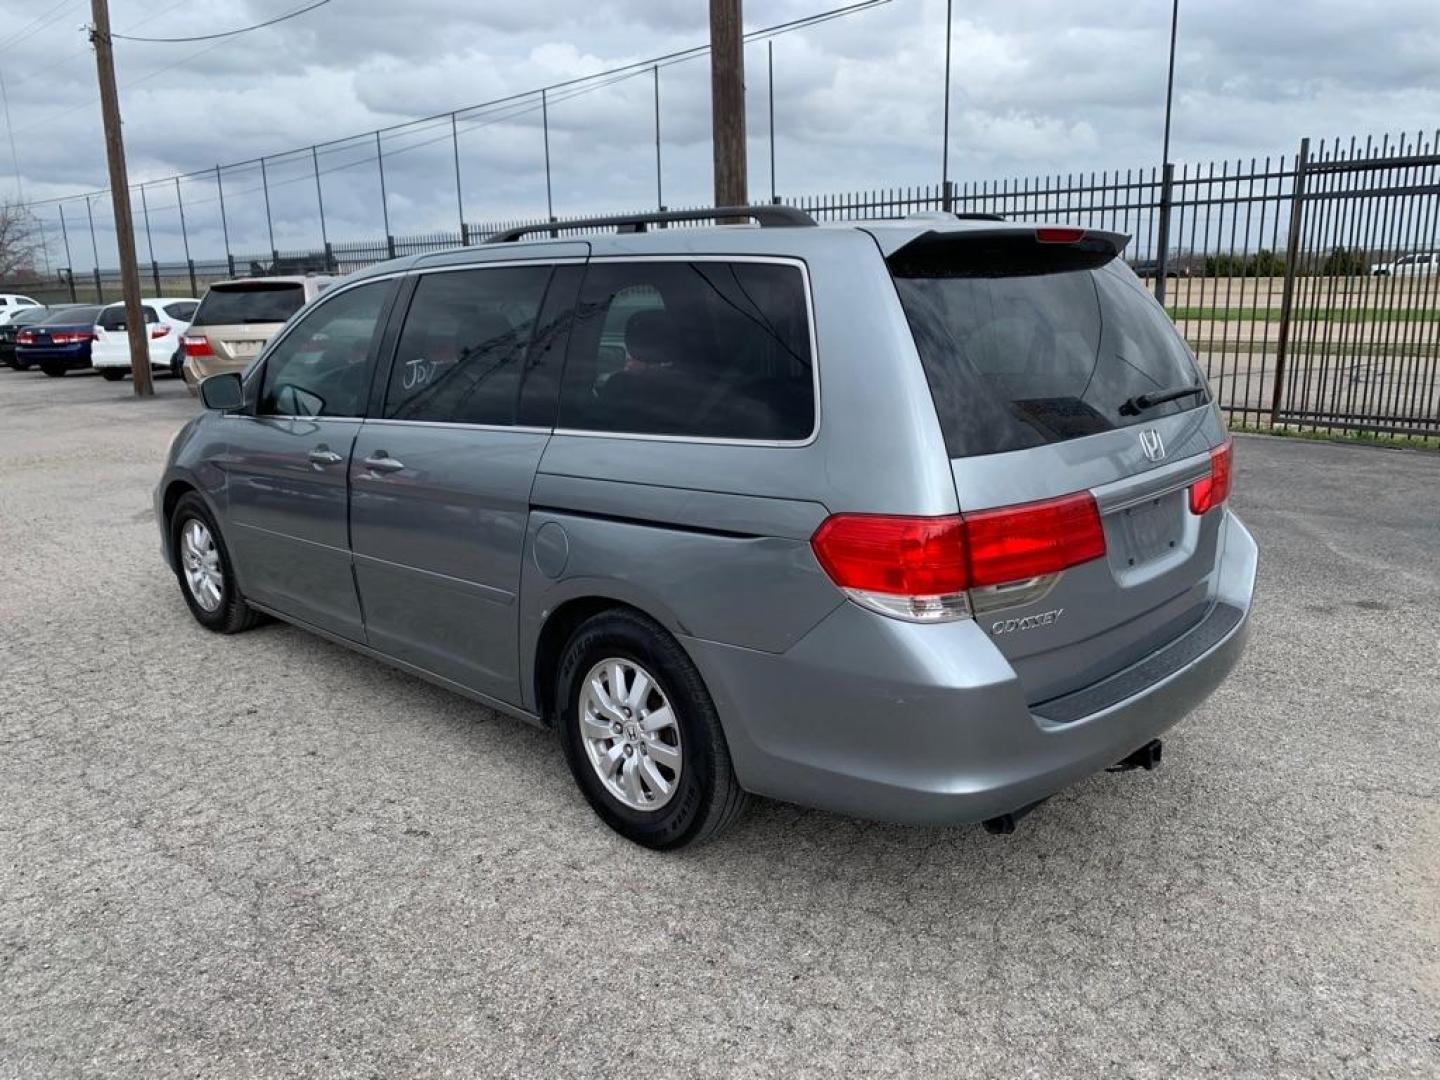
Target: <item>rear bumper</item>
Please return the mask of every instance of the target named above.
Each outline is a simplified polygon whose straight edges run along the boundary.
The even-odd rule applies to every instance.
[[[90,365],[98,369],[111,368],[122,368],[129,371],[132,366],[130,356],[128,352],[110,353],[104,352],[92,353]],[[160,358],[152,351],[149,358],[153,369],[168,369],[168,357]]]
[[[88,347],[82,346],[69,347],[65,346],[51,348],[29,346],[16,348],[16,356],[17,362],[34,365],[50,365],[73,369],[87,368],[91,366],[91,357]]]
[[[1209,621],[1208,637],[1188,641],[1206,622],[1166,648],[1185,650],[1162,676],[1138,683],[1152,657],[1108,680],[1031,710],[1013,670],[974,621],[924,627],[876,616],[848,603],[839,608],[787,654],[777,655],[683,638],[717,702],[740,783],[758,794],[870,819],[933,824],[978,822],[1034,803],[1120,760],[1175,724],[1219,686],[1238,660],[1247,639],[1257,553],[1254,541],[1238,519],[1226,511],[1223,552],[1210,589],[1221,623]],[[1095,711],[1076,712],[1077,702]]]

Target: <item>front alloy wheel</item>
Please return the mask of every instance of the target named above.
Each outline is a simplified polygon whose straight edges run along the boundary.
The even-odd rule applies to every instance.
[[[197,518],[191,518],[185,522],[181,530],[180,558],[187,588],[195,603],[206,612],[213,612],[219,608],[224,594],[224,576],[214,538],[206,524]]]

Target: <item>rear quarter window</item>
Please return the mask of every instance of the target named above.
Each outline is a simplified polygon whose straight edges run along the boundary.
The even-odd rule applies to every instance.
[[[814,362],[810,342],[808,301],[801,268],[791,264],[719,260],[657,260],[592,263],[583,283],[562,386],[559,427],[578,431],[763,441],[801,441],[811,436],[815,423]]]

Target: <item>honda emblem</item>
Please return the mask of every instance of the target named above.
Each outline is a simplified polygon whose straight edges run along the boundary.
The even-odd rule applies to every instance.
[[[1142,430],[1139,434],[1140,445],[1147,459],[1156,463],[1165,457],[1165,448],[1161,437],[1157,430],[1151,428]]]

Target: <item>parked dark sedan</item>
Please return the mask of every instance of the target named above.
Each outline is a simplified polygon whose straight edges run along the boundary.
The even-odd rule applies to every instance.
[[[18,332],[26,326],[33,325],[48,316],[54,310],[43,306],[25,307],[13,315],[9,321],[0,325],[0,364],[15,367],[16,339]]]
[[[94,339],[94,326],[102,307],[98,305],[77,305],[52,310],[44,319],[19,331],[16,340],[14,368],[22,371],[37,365],[46,375],[54,377],[63,376],[68,370],[89,368],[91,364],[91,346]]]

